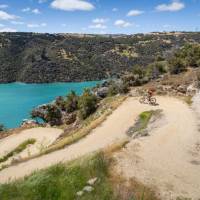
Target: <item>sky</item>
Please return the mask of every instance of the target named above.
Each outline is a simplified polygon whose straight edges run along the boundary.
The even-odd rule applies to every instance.
[[[0,0],[0,32],[30,32],[53,33],[83,33],[106,34],[127,34],[144,33],[158,31],[200,31],[200,0]]]

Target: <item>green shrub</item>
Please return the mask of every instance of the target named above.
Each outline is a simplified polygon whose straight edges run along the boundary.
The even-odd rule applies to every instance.
[[[2,132],[6,130],[6,127],[2,124],[0,124],[0,132]]]
[[[55,103],[60,109],[64,111],[66,108],[66,104],[65,100],[62,96],[58,96],[60,97],[57,97]]]
[[[155,62],[147,66],[146,73],[146,77],[150,78],[148,79],[153,79],[157,78],[161,75],[167,72],[167,67],[166,62],[162,62],[164,61],[160,62]]]
[[[47,112],[45,116],[45,120],[46,122],[51,124],[52,125],[60,125],[62,121],[62,115],[61,111],[58,106],[51,104],[50,103],[47,107]]]
[[[142,66],[136,65],[133,67],[133,71],[132,71],[134,75],[138,75],[138,76],[141,80],[145,75],[145,70]]]
[[[171,74],[178,74],[182,72],[186,71],[187,67],[186,68],[186,64],[185,64],[183,59],[178,57],[173,57],[169,62],[169,66]]]
[[[78,109],[78,98],[80,98],[76,95],[75,91],[71,91],[71,93],[67,95],[67,98],[65,103],[65,107],[67,112],[70,113]]]
[[[82,96],[79,97],[78,104],[79,110],[79,114],[82,119],[86,119],[89,115],[95,112],[97,108],[97,98],[94,94],[93,95],[89,89],[85,89],[82,95]]]
[[[110,83],[108,91],[108,96],[110,97],[115,95],[119,93],[119,89],[117,85],[115,85],[117,84],[113,82],[111,83]]]

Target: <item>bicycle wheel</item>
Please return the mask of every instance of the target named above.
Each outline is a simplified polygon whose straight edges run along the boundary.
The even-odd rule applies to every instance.
[[[150,104],[155,105],[156,103],[156,98],[151,98],[150,100]]]

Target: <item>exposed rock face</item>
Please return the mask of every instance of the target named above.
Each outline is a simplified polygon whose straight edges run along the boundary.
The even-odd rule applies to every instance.
[[[30,83],[58,82],[96,80],[100,80],[112,77],[117,77],[125,71],[130,71],[135,64],[143,65],[147,65],[155,60],[156,55],[160,54],[166,57],[173,52],[175,46],[180,47],[188,41],[200,42],[200,33],[183,33],[179,35],[171,34],[153,34],[145,35],[141,34],[128,36],[122,35],[115,35],[111,36],[105,35],[100,36],[96,35],[84,35],[62,34],[46,34],[24,33],[0,33],[0,82],[13,82],[18,81]],[[170,40],[170,42],[164,42]]]
[[[109,89],[108,87],[100,87],[102,88],[98,88],[95,94],[96,94],[97,97],[104,98],[108,95]]]

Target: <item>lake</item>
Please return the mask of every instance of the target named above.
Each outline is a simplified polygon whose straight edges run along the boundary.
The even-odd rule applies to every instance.
[[[95,81],[91,82],[71,83],[61,83],[39,84],[28,84],[20,83],[0,84],[0,123],[4,124],[8,128],[13,128],[18,127],[21,123],[23,119],[30,118],[30,113],[33,108],[39,105],[44,104],[50,102],[56,98],[54,97],[61,96],[65,96],[72,90],[76,91],[77,94],[81,95],[84,89],[95,86],[99,82]]]

